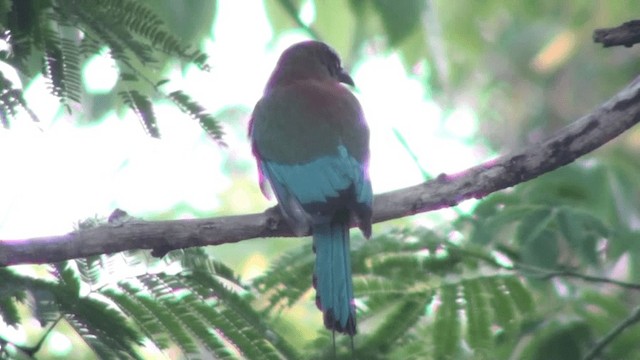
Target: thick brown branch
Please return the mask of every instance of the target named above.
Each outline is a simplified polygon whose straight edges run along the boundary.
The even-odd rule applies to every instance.
[[[521,151],[505,155],[456,174],[447,175],[443,174],[433,180],[416,186],[377,195],[374,200],[373,222],[379,222],[456,205],[466,199],[481,198],[491,193],[529,180],[567,164],[603,145],[640,121],[640,80],[636,79],[624,89],[594,111],[562,129],[549,140],[529,147]],[[277,212],[271,209],[264,213],[203,219],[150,222],[134,220],[117,225],[110,224],[64,235],[22,240],[0,240],[0,265],[32,263],[47,263],[99,254],[116,252],[133,249],[156,249],[158,254],[172,249],[237,242],[246,239],[294,235]]]
[[[593,38],[594,42],[598,43],[602,43],[604,47],[621,46],[630,47],[640,42],[640,20],[631,20],[633,21],[626,22],[619,26],[612,28],[598,29],[594,31]]]

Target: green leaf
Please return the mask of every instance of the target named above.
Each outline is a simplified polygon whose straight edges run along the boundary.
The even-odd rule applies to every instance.
[[[323,40],[330,45],[341,55],[344,61],[353,49],[355,23],[355,19],[352,12],[345,10],[349,8],[349,0],[323,0],[314,2],[316,14],[316,19],[313,25]],[[336,9],[344,9],[339,11]]]
[[[295,29],[301,27],[306,27],[301,22],[299,16],[299,11],[302,1],[303,0],[278,0],[276,1],[265,1],[264,4],[266,14],[274,34],[276,36],[288,30]],[[317,36],[313,36],[315,34],[311,34],[313,38],[318,38]]]
[[[609,236],[612,231],[604,223],[604,222],[595,216],[582,210],[563,207],[557,211],[557,220],[561,233],[569,243],[572,249],[576,249],[581,256],[590,264],[597,265],[599,261],[598,256],[597,241],[601,238],[605,238]]]
[[[546,229],[537,234],[537,238],[529,237],[524,245],[522,249],[522,261],[525,263],[544,268],[552,268],[557,267],[560,249],[559,248],[558,239],[555,232]]]
[[[582,359],[584,346],[590,341],[589,328],[587,324],[581,321],[573,321],[566,324],[558,324],[555,326],[548,326],[552,331],[548,331],[537,339],[533,356],[530,358],[533,360],[565,360]]]
[[[546,230],[554,215],[551,209],[546,207],[542,207],[535,210],[531,211],[522,218],[516,233],[516,238],[520,244],[527,244],[537,239],[541,236],[542,232]]]
[[[133,73],[127,72],[121,72],[120,75],[120,79],[124,81],[130,81],[132,82],[139,81],[139,79],[137,75]],[[169,80],[164,80],[167,81]]]
[[[528,205],[512,205],[506,206],[501,202],[496,202],[496,206],[500,205],[502,210],[496,211],[490,211],[486,206],[481,210],[479,215],[474,211],[472,222],[474,226],[471,238],[472,243],[485,244],[494,243],[506,236],[503,233],[508,230],[513,224],[522,223],[528,218],[538,216],[546,212],[545,208]]]
[[[389,0],[373,0],[374,7],[381,18],[384,27],[389,40],[389,45],[393,47],[396,46],[413,32],[419,29],[422,14],[426,6],[426,2],[421,0],[405,0],[401,1]]]

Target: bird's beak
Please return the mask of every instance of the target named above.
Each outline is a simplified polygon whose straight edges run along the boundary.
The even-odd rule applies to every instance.
[[[355,87],[355,84],[353,80],[349,74],[348,74],[343,70],[341,70],[338,75],[338,78],[340,82],[350,85]]]

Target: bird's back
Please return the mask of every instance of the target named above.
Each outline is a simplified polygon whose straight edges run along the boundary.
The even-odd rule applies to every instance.
[[[276,88],[266,94],[256,106],[252,118],[251,130],[254,152],[258,151],[262,159],[291,164],[308,162],[323,156],[337,155],[339,145],[344,145],[351,156],[363,163],[367,161],[369,134],[360,105],[354,95],[342,85],[335,82],[317,81],[303,81]]]

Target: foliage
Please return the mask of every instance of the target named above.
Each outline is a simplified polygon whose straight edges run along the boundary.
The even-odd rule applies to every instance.
[[[615,186],[619,178],[632,172],[638,177],[640,170],[631,160],[626,164],[620,160],[616,166],[575,164],[509,191],[492,195],[478,204],[473,213],[435,231],[418,227],[390,230],[367,241],[355,238],[352,260],[360,330],[352,351],[348,337],[338,337],[337,358],[396,359],[582,359],[596,342],[629,316],[640,284],[615,281],[609,270],[625,256],[635,268],[639,250],[632,240],[638,234],[615,210],[620,200],[596,189]],[[42,280],[20,275],[9,269],[1,270],[0,309],[4,321],[13,325],[21,322],[20,306],[25,303],[41,323],[49,323],[59,318],[71,325],[97,356],[107,358],[142,357],[141,344],[153,343],[158,349],[179,348],[186,358],[198,358],[207,353],[220,357],[325,359],[333,353],[331,334],[322,329],[315,341],[307,345],[285,335],[279,315],[298,303],[308,301],[314,257],[307,244],[280,257],[264,275],[250,282],[241,283],[231,269],[207,255],[201,248],[170,253],[164,260],[151,259],[143,252],[99,256],[56,264],[46,269],[53,280]],[[605,350],[606,358],[627,358],[633,354],[633,345],[640,329],[630,328],[618,335]],[[121,273],[123,262],[138,273]]]
[[[615,213],[616,198],[595,190],[603,186],[614,186],[618,177],[630,171],[639,171],[636,165],[619,163],[617,167],[573,165],[506,193],[495,194],[480,203],[471,215],[462,217],[448,228],[433,231],[420,228],[395,229],[368,241],[357,240],[352,257],[360,330],[353,353],[346,337],[339,338],[337,358],[457,359],[474,358],[578,359],[585,355],[597,340],[629,315],[630,297],[640,286],[632,283],[616,283],[607,277],[608,269],[626,255],[635,264],[639,248],[630,241],[637,233]],[[304,357],[299,353],[301,344],[280,334],[274,317],[262,315],[279,313],[306,299],[314,258],[307,244],[276,261],[265,275],[243,285],[228,267],[212,259],[201,248],[169,254],[161,271],[155,271],[161,260],[149,260],[144,253],[105,255],[58,264],[47,269],[54,281],[29,278],[4,268],[0,287],[2,319],[9,324],[20,323],[19,305],[28,303],[35,317],[43,324],[61,318],[71,325],[97,355],[107,358],[140,357],[140,345],[150,340],[159,350],[177,346],[190,359],[209,353],[225,358],[241,354],[248,358],[324,358],[332,353],[330,334],[323,330],[315,343],[305,345]],[[630,357],[639,330],[631,328],[620,335],[606,350],[607,358]],[[124,261],[131,269],[144,269],[138,274],[117,274]],[[258,297],[267,301],[264,310],[256,309]],[[175,276],[167,270],[178,264],[181,270]],[[585,212],[596,207],[600,212]],[[604,283],[609,289],[601,292]]]
[[[227,267],[210,259],[202,250],[197,249],[171,254],[165,261],[181,266],[182,270],[177,276],[163,272],[141,272],[133,276],[119,276],[119,280],[113,281],[124,264],[132,268],[137,266],[147,270],[158,265],[159,260],[143,263],[146,255],[139,253],[104,255],[57,264],[46,269],[52,280],[43,280],[22,276],[8,269],[1,271],[0,299],[2,319],[9,325],[17,325],[21,319],[19,304],[28,304],[35,318],[43,324],[60,319],[70,325],[99,358],[143,358],[140,346],[148,340],[159,349],[166,350],[170,347],[178,347],[187,358],[199,358],[207,354],[222,358],[241,356],[264,359],[294,358],[297,354],[277,334],[269,333],[269,328],[260,316],[251,306],[252,296]],[[23,352],[38,350],[22,346]],[[0,348],[9,355],[5,342]]]
[[[381,228],[371,240],[354,239],[352,258],[359,327],[352,351],[348,337],[338,337],[336,358],[393,359],[528,359],[634,358],[640,329],[632,326],[637,320],[640,260],[637,229],[640,168],[632,149],[610,149],[591,158],[479,201],[471,212],[430,230],[416,226]],[[408,73],[421,78],[430,94],[446,105],[468,98],[480,116],[487,145],[496,149],[541,136],[591,108],[635,72],[635,62],[618,53],[615,66],[598,61],[592,44],[577,37],[594,29],[593,13],[613,25],[636,5],[546,1],[531,3],[418,1],[354,0],[313,1],[317,18],[309,25],[299,15],[304,0],[269,0],[263,4],[276,35],[295,28],[333,44],[352,66],[366,51],[381,47],[399,51]],[[20,328],[33,316],[42,326],[37,343],[17,344],[0,337],[0,358],[39,355],[52,330],[67,325],[85,344],[92,358],[146,358],[153,349],[187,358],[325,358],[333,356],[332,334],[320,329],[314,342],[299,338],[285,314],[310,300],[313,254],[307,244],[282,255],[265,274],[251,281],[241,281],[230,267],[201,249],[172,252],[160,261],[143,252],[106,255],[37,267],[37,276],[27,275],[15,268],[0,269],[0,317],[5,324]],[[178,37],[159,15],[153,1],[111,0],[0,1],[1,25],[10,32],[11,55],[6,59],[26,79],[43,72],[53,93],[66,105],[83,101],[80,71],[83,60],[106,49],[117,64],[121,75],[114,91],[122,103],[135,111],[149,135],[159,137],[153,100],[164,96],[193,118],[216,140],[222,142],[220,123],[180,89],[164,93],[162,70],[174,60],[206,68],[206,56]],[[0,72],[0,122],[8,128],[15,112],[28,107],[19,88]],[[546,47],[565,44],[555,62],[541,62]],[[601,354],[590,353],[607,339]],[[561,91],[570,82],[578,91]],[[609,334],[624,325],[622,331],[609,340]]]
[[[17,69],[23,77],[31,78],[40,72],[46,77],[51,93],[59,98],[62,104],[71,112],[70,103],[82,104],[81,64],[92,56],[106,52],[115,62],[120,74],[114,93],[119,94],[123,104],[131,108],[138,117],[147,133],[155,138],[160,136],[153,110],[152,97],[162,97],[174,101],[176,105],[198,121],[206,131],[217,141],[221,141],[222,129],[216,120],[180,89],[168,94],[162,90],[162,85],[167,82],[162,77],[164,67],[174,60],[196,65],[203,70],[208,70],[207,55],[174,34],[154,9],[155,2],[124,0],[55,0],[49,1],[21,0],[2,2],[3,15],[0,19],[0,25],[5,32],[5,40],[11,48],[6,61]],[[17,107],[28,108],[22,99],[21,90],[11,86],[2,76],[2,125],[8,128],[10,115],[14,115]]]

